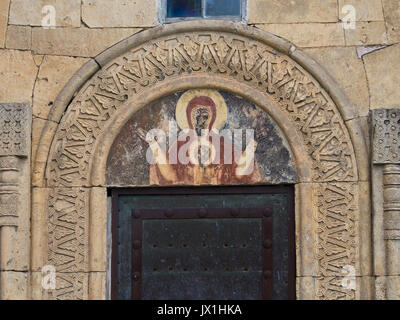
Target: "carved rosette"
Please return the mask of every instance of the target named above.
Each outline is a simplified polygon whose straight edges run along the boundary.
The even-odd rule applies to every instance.
[[[68,109],[55,136],[52,155],[48,163],[47,181],[49,186],[55,188],[50,200],[49,261],[64,272],[84,272],[86,267],[88,227],[87,212],[88,191],[80,187],[90,185],[89,172],[95,143],[100,139],[106,125],[116,117],[121,106],[128,100],[134,100],[135,95],[151,89],[154,85],[191,74],[212,75],[250,85],[271,97],[287,115],[300,134],[313,164],[313,181],[325,184],[321,197],[321,206],[317,220],[321,245],[318,254],[320,265],[320,274],[327,277],[334,273],[340,277],[339,267],[354,260],[354,240],[356,233],[350,222],[354,219],[352,210],[346,206],[346,210],[336,214],[330,206],[340,202],[335,197],[354,203],[354,196],[350,187],[335,182],[358,181],[353,148],[346,126],[335,104],[314,78],[289,57],[258,41],[230,33],[205,31],[201,32],[190,32],[163,37],[143,44],[131,50],[108,64],[93,77],[80,91]],[[338,236],[332,229],[334,225],[343,223],[341,234],[342,246],[332,247],[331,242]],[[339,288],[330,288],[326,277],[327,289],[320,294],[320,298],[332,298]],[[330,261],[330,253],[340,254],[348,258]],[[75,298],[84,298],[81,294],[76,293]],[[56,293],[56,297],[63,298],[62,294]],[[71,277],[70,283],[75,283]]]

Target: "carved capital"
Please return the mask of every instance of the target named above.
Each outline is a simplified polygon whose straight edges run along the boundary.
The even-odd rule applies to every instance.
[[[31,109],[28,105],[22,104],[0,104],[0,156],[19,156],[26,157],[30,154],[29,145],[30,135]]]
[[[382,109],[373,111],[373,164],[386,164],[393,163],[400,164],[400,109]]]

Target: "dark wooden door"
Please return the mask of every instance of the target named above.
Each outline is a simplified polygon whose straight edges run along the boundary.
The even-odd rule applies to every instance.
[[[295,284],[293,201],[293,191],[291,187],[220,187],[216,188],[114,189],[113,193],[113,206],[112,299],[192,300],[203,299],[213,300],[280,299],[294,299]]]

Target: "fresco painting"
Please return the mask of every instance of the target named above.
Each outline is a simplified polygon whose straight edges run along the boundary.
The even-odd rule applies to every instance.
[[[169,185],[230,185],[253,184],[273,184],[277,180],[291,183],[295,182],[295,171],[287,143],[279,128],[266,112],[248,101],[231,93],[208,89],[196,89],[176,93],[158,100],[137,112],[125,126],[113,144],[108,161],[108,168],[118,168],[118,173],[113,169],[107,170],[107,180],[110,185],[122,183],[129,186],[154,185],[164,186]]]

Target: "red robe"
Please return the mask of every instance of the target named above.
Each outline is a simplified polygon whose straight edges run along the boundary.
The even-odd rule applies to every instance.
[[[215,164],[211,163],[207,165],[195,164],[192,163],[182,164],[178,159],[177,164],[169,164],[168,169],[172,176],[174,176],[173,181],[163,176],[157,163],[150,166],[150,184],[157,185],[226,185],[249,184],[260,183],[264,182],[263,175],[255,159],[253,159],[254,163],[254,169],[249,175],[237,175],[236,170],[238,166],[235,161],[235,153],[238,160],[243,152],[236,149],[229,140],[224,144],[224,137],[220,136],[214,132],[210,132],[210,141],[219,139],[220,144],[219,163]],[[184,146],[188,147],[188,137],[187,141],[175,141],[166,155],[168,160],[171,152],[174,156],[176,152],[179,156],[179,150]],[[228,163],[224,164],[224,148],[228,148],[232,153],[231,161],[227,160]],[[218,149],[218,144],[215,145],[216,149]],[[186,153],[188,157],[188,150]],[[213,140],[211,137],[213,134]]]

